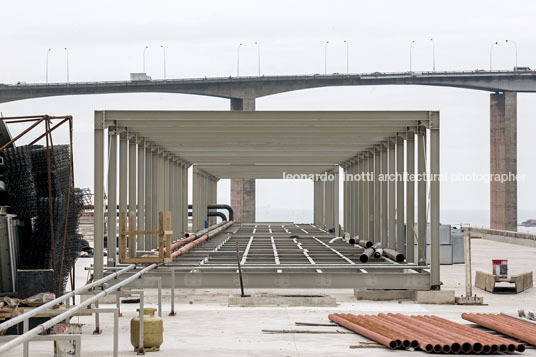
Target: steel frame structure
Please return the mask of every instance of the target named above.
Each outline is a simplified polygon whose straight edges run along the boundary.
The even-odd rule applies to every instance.
[[[236,258],[232,259],[229,242],[238,240],[241,252],[245,286],[252,288],[365,288],[388,289],[439,289],[439,180],[428,180],[439,175],[439,113],[431,111],[261,111],[239,112],[217,111],[96,111],[95,116],[95,277],[100,278],[104,275],[103,250],[105,194],[104,187],[106,162],[108,162],[108,228],[115,226],[116,173],[119,166],[119,210],[126,211],[127,195],[129,207],[138,207],[138,226],[143,220],[147,231],[158,210],[171,209],[173,232],[184,232],[187,228],[187,178],[186,169],[193,164],[193,231],[198,230],[207,218],[206,205],[215,203],[216,181],[221,178],[282,178],[284,174],[333,174],[334,180],[314,179],[314,225],[274,224],[241,225],[223,232],[176,261],[146,274],[162,276],[162,286],[171,287],[170,276],[174,272],[174,287],[225,288],[238,286]],[[365,182],[344,182],[345,213],[344,225],[346,232],[402,250],[416,238],[421,248],[425,246],[427,223],[427,179],[430,189],[430,217],[431,259],[427,262],[421,249],[417,260],[408,252],[408,264],[396,264],[386,259],[380,263],[357,264],[354,259],[360,248],[338,243],[328,243],[338,232],[338,182],[339,166],[347,173],[373,172],[373,180]],[[403,180],[393,184],[381,180],[381,175],[398,172],[415,173],[414,143],[417,143],[417,174],[428,174],[422,181]],[[108,268],[115,269],[115,239],[108,239]],[[152,246],[149,239],[130,248],[142,255]],[[133,156],[140,152],[139,144],[146,148],[145,164],[139,164]],[[106,130],[109,138],[108,160],[104,160]],[[119,165],[117,161],[117,136],[120,140]],[[427,132],[430,137],[429,155],[426,155]],[[414,217],[415,200],[418,208],[416,225]]]

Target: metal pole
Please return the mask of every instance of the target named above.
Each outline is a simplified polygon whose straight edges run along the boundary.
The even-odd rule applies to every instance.
[[[143,73],[146,73],[146,51],[148,48],[148,46],[145,46],[143,53]]]
[[[367,216],[368,224],[368,235],[367,240],[374,241],[375,234],[374,215],[375,200],[374,195],[375,176],[374,167],[374,151],[369,152],[368,163],[369,180],[368,181],[368,218]]]
[[[162,44],[160,47],[162,48],[163,52],[163,69],[164,79],[168,78],[166,76],[166,53],[165,48]]]
[[[490,49],[490,73],[492,70],[492,55],[494,46],[498,44],[498,42],[495,42],[491,44]]]
[[[325,56],[324,55],[325,63],[325,74],[327,74],[327,47],[329,43],[329,41],[326,41],[325,44],[324,52]]]
[[[396,248],[399,252],[407,256],[405,249],[404,240],[404,225],[405,221],[404,206],[404,177],[403,179],[404,171],[404,141],[401,137],[397,137],[396,154],[397,157],[396,168],[397,179],[396,184],[396,222],[397,230],[396,237],[397,241]]]
[[[51,327],[73,315],[104,297],[116,291],[120,288],[129,284],[147,272],[155,268],[158,264],[153,264],[141,270],[137,273],[105,290],[82,302],[78,305],[67,311],[37,326],[28,332],[21,335],[0,347],[0,355],[6,352],[37,335],[42,333]]]
[[[95,265],[94,277],[99,280],[103,275],[103,261],[104,219],[104,139],[105,121],[103,112],[95,112],[94,140],[94,211],[94,267]]]
[[[169,314],[169,316],[174,316],[176,315],[174,307],[175,307],[175,269],[173,268],[171,268],[171,310]]]
[[[388,168],[388,149],[384,146],[381,150],[381,175],[383,176],[383,180],[380,183],[381,200],[380,203],[380,215],[381,219],[380,226],[381,224],[380,233],[380,242],[382,243],[382,247],[388,247],[388,181],[386,180],[386,176]]]
[[[395,170],[395,147],[394,143],[390,142],[388,150],[388,172],[389,176],[388,185],[388,247],[395,250],[395,183],[394,179],[396,175]]]
[[[413,226],[415,222],[415,182],[414,178],[415,170],[415,136],[413,132],[409,131],[406,138],[406,171],[407,175],[406,188],[406,216],[407,214],[406,223],[406,254],[407,262],[415,263],[414,255],[415,241],[413,230]],[[399,248],[399,252],[404,250]]]
[[[346,69],[348,75],[349,73],[349,42],[346,40],[344,40],[344,43],[346,43]]]
[[[410,45],[410,55],[409,59],[410,63],[410,72],[412,72],[412,49],[415,42],[414,40],[413,40]]]
[[[515,48],[515,69],[519,68],[518,67],[518,54],[517,43],[515,41],[509,40],[504,41],[507,43],[513,43]]]
[[[426,139],[425,128],[419,127],[417,137],[417,172],[420,176],[417,183],[417,213],[418,211],[417,223],[418,229],[416,230],[418,235],[418,264],[421,265],[425,261],[427,261],[426,255],[427,245],[427,228],[426,205],[427,198],[426,191],[426,183],[425,179],[426,173],[426,163],[425,159]]]
[[[136,156],[137,152],[136,141],[137,140],[135,136],[129,137],[129,147],[128,174],[128,198],[129,206],[127,212],[128,229],[131,231],[137,230],[136,226],[136,222],[131,222],[130,217],[131,212],[136,216],[137,209],[136,208],[137,203],[136,196],[137,192],[136,181],[136,176],[137,172],[136,167]],[[136,250],[137,252],[136,243],[137,237],[134,235],[130,235],[128,240],[129,244],[128,248],[130,257],[136,257]]]
[[[258,76],[262,75],[261,74],[261,67],[260,50],[260,44],[257,42],[254,43],[257,45],[258,52],[257,50],[258,54]]]
[[[435,71],[435,42],[433,38],[431,38],[430,41],[432,42],[433,58],[433,71]]]
[[[69,83],[69,52],[67,48],[64,48],[64,49],[66,52],[66,73],[67,83]]]
[[[237,77],[239,76],[239,72],[240,58],[240,49],[242,45],[242,44],[241,42],[238,46],[237,51]]]
[[[48,56],[50,52],[51,51],[53,51],[49,48],[47,51],[47,63],[46,68],[47,66],[46,73],[46,80],[48,84]]]
[[[107,221],[107,266],[116,266],[117,215],[117,135],[115,127],[108,130],[109,144],[108,178],[108,198]]]
[[[152,192],[152,209],[151,214],[152,218],[152,229],[156,230],[158,226],[158,214],[160,207],[161,203],[161,199],[159,191],[160,184],[159,179],[162,175],[159,175],[161,168],[161,163],[159,154],[157,148],[153,148],[152,157],[152,173],[151,171],[152,179],[151,178],[152,184],[151,190]],[[154,249],[158,246],[157,238],[155,235],[151,235],[151,248]]]
[[[379,178],[381,167],[381,153],[380,149],[376,148],[374,155],[374,244],[381,241],[381,185]]]
[[[440,290],[440,202],[440,183],[439,179],[440,165],[440,130],[439,132],[440,123],[439,112],[434,112],[431,117],[430,132],[430,171],[432,179],[430,183],[431,196],[430,201],[431,229],[431,288]]]
[[[144,140],[138,143],[138,154],[137,181],[138,179],[137,187],[138,209],[137,208],[138,230],[141,231],[146,230],[145,225],[145,215],[146,217],[145,208],[145,144]],[[145,245],[145,235],[141,235],[137,237],[138,244],[139,250],[146,250]]]

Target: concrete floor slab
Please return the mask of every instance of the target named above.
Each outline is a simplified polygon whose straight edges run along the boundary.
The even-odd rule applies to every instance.
[[[230,295],[228,301],[228,306],[233,307],[258,307],[262,306],[266,307],[271,306],[313,306],[332,307],[337,306],[336,299],[334,296],[324,295],[300,294],[296,295],[296,294],[291,295],[287,294],[255,294],[253,295],[247,295],[243,297],[239,295]]]
[[[175,308],[177,315],[173,317],[168,316],[170,309],[170,290],[163,290],[164,341],[159,352],[153,355],[161,357],[190,356],[194,357],[211,355],[220,356],[326,356],[330,357],[364,355],[373,357],[390,355],[403,356],[425,356],[423,352],[394,351],[378,348],[353,350],[349,347],[367,339],[356,334],[263,334],[262,329],[281,330],[344,330],[340,327],[320,326],[296,326],[296,322],[329,324],[328,314],[335,312],[359,314],[375,314],[381,312],[388,312],[408,314],[432,314],[461,323],[468,323],[460,318],[463,312],[502,312],[516,314],[518,309],[535,311],[536,289],[531,289],[515,295],[500,295],[479,291],[478,295],[483,296],[487,305],[478,306],[456,305],[426,305],[408,301],[398,302],[356,301],[353,289],[275,290],[247,289],[246,294],[266,293],[291,294],[309,293],[331,295],[337,299],[338,307],[227,307],[229,295],[239,293],[238,289],[206,290],[181,289],[176,291]],[[514,274],[526,271],[533,271],[536,258],[536,249],[532,248],[484,240],[473,240],[473,274],[476,269],[491,272],[491,259],[508,259],[510,272]],[[102,335],[91,335],[94,328],[94,317],[76,317],[71,321],[83,323],[82,356],[99,357],[111,355],[113,318],[110,314],[101,314]],[[129,339],[129,322],[136,314],[137,304],[123,304],[119,328],[119,356],[135,356]],[[455,291],[457,296],[465,295],[464,264],[441,266],[442,289]],[[31,342],[30,347],[30,356],[52,356],[52,342]],[[78,287],[84,283],[87,273],[82,269],[92,263],[91,259],[80,259],[77,266]],[[146,289],[147,306],[156,306],[156,289]],[[12,351],[14,356],[22,356],[22,346]],[[528,349],[523,356],[536,356],[536,350]],[[101,307],[114,307],[102,303]]]

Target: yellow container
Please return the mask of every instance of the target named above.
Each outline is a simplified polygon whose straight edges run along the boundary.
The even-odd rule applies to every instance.
[[[144,318],[143,316],[144,326],[143,336],[144,344],[144,349],[148,352],[160,350],[160,346],[163,342],[163,323],[162,318],[153,315],[157,309],[153,308],[144,308],[143,310]],[[139,329],[140,319],[138,315],[132,319],[130,325],[131,339],[131,343],[134,347],[135,351],[139,348]],[[139,309],[137,309],[138,313]]]

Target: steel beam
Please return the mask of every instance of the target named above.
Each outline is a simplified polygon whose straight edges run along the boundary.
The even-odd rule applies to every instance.
[[[107,266],[116,266],[116,252],[117,230],[117,134],[114,128],[110,128],[108,131],[109,149],[108,147],[109,154],[108,167],[108,188],[107,203],[108,205],[107,212]]]
[[[406,258],[407,262],[415,263],[414,252],[414,247],[415,237],[414,233],[415,227],[415,183],[414,179],[415,171],[415,136],[413,132],[408,132],[406,140],[406,170],[408,178],[406,182],[406,236]]]

